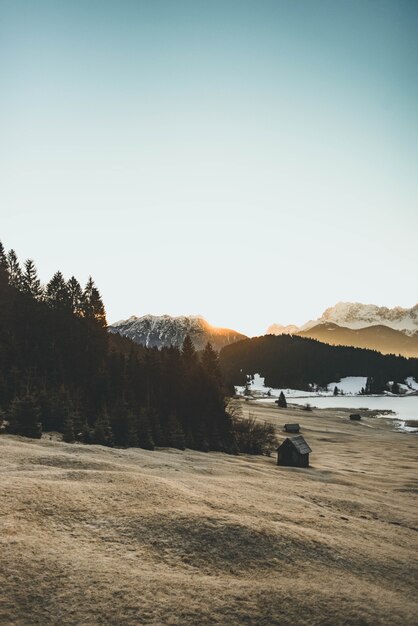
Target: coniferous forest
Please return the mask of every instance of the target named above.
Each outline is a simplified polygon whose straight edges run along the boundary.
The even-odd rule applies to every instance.
[[[315,340],[297,336],[285,335],[278,336],[267,335],[237,342],[223,348],[220,354],[221,367],[226,381],[231,389],[235,385],[245,385],[247,379],[246,375],[257,373],[264,377],[266,386],[278,388],[285,387],[297,389],[308,390],[313,382],[321,387],[348,376],[361,376],[368,377],[365,393],[381,393],[386,390],[388,381],[402,382],[411,375],[418,381],[418,359],[382,354],[373,350],[341,346],[332,346]]]
[[[0,242],[0,416],[7,425],[8,432],[40,438],[42,431],[59,431],[67,442],[77,441],[107,445],[134,446],[151,449],[155,446],[169,446],[185,449],[236,451],[230,417],[225,409],[225,392],[217,354],[209,344],[200,355],[196,351],[187,336],[181,349],[171,347],[160,350],[143,348],[125,338],[108,333],[104,303],[91,277],[83,288],[74,276],[67,281],[58,270],[45,286],[41,285],[34,262],[28,259],[22,268],[14,251],[6,252]]]

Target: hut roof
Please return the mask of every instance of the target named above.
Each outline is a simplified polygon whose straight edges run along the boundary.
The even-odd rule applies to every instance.
[[[311,448],[309,446],[302,435],[298,435],[298,436],[287,438],[285,440],[278,449],[288,441],[295,447],[300,454],[306,454],[312,452]]]

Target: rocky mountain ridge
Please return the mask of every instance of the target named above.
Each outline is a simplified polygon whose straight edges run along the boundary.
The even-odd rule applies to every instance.
[[[211,326],[202,316],[175,316],[165,315],[157,316],[148,314],[140,317],[132,316],[126,320],[122,320],[109,326],[109,331],[129,338],[141,345],[160,348],[170,346],[180,347],[188,334],[191,338],[197,351],[203,349],[208,341],[213,345],[214,349],[219,350],[226,345],[246,338],[246,336],[233,330]]]
[[[410,308],[396,307],[392,308],[384,307],[380,307],[372,304],[368,304],[344,302],[339,302],[335,306],[327,308],[319,319],[313,323],[309,323],[310,326],[320,323],[330,322],[348,328],[355,329],[364,328],[370,326],[381,325],[412,335],[418,331],[418,303]],[[301,330],[307,330],[306,324]]]
[[[408,357],[418,357],[418,304],[410,308],[397,307],[391,308],[368,304],[345,302],[339,302],[335,306],[327,308],[317,320],[311,320],[302,326],[273,324],[267,330],[267,334],[281,335],[286,334],[297,335],[315,339],[331,345],[343,345],[371,349],[388,354],[398,354]]]

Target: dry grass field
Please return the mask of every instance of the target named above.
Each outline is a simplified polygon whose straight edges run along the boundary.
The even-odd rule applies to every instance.
[[[370,417],[352,424],[344,411],[281,409],[249,402],[243,408],[279,425],[287,421],[300,421],[303,434],[313,449],[310,469],[277,468],[274,458],[163,450],[156,451],[107,449],[99,446],[70,445],[44,437],[40,442],[9,436],[0,436],[0,623],[10,625],[69,626],[118,625],[294,625],[410,625],[418,623],[418,518],[418,436],[393,431],[387,421]]]

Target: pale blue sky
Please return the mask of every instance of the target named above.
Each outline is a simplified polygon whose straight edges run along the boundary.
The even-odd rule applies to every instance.
[[[417,206],[418,3],[411,1],[360,0],[188,1],[0,1],[0,192],[1,240],[22,258],[33,257],[44,281],[58,268],[83,280],[91,273],[102,291],[110,321],[144,313],[201,314],[214,324],[230,326],[250,334],[262,333],[271,322],[302,323],[341,299],[411,307],[418,299]]]

